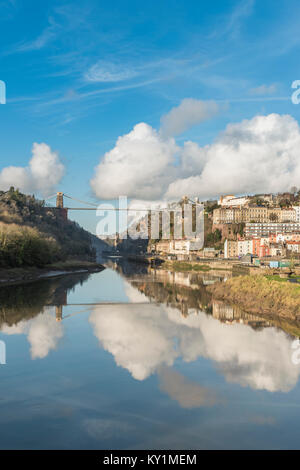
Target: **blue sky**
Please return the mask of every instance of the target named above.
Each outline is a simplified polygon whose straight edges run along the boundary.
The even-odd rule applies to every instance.
[[[58,153],[67,170],[57,189],[81,199],[96,201],[89,183],[102,156],[113,148],[118,137],[129,133],[137,123],[145,122],[154,129],[159,129],[161,116],[180,104],[183,99],[212,100],[220,106],[220,112],[213,118],[192,126],[174,138],[179,146],[186,140],[195,142],[200,146],[210,144],[229,123],[237,123],[257,115],[288,114],[298,121],[300,108],[291,102],[291,83],[300,78],[299,62],[300,42],[300,5],[298,1],[261,0],[223,1],[160,1],[142,2],[133,0],[109,2],[90,0],[76,1],[0,0],[0,21],[1,35],[0,58],[0,77],[7,85],[7,105],[0,105],[1,142],[0,153],[0,169],[11,165],[26,167],[30,161],[33,142],[45,143]],[[76,219],[90,229],[95,225],[95,217],[88,213],[77,213]]]

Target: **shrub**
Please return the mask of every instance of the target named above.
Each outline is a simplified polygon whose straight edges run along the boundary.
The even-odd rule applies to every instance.
[[[51,262],[59,259],[59,250],[57,244],[54,239],[45,237],[36,229],[24,226],[22,227],[15,224],[9,224],[9,225],[1,223],[0,226],[0,266],[3,267],[40,266],[41,267]]]

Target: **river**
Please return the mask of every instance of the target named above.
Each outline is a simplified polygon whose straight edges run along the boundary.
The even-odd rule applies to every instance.
[[[172,273],[127,263],[111,263],[104,271],[94,274],[79,274],[18,286],[0,287],[0,339],[6,347],[6,364],[0,365],[0,449],[272,449],[299,448],[300,414],[300,352],[290,331],[298,325],[279,325],[266,319],[246,314],[231,306],[213,301],[206,290],[206,285],[225,277],[226,273],[213,272],[200,274]]]

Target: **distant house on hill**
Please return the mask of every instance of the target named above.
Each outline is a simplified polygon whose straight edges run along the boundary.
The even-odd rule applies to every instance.
[[[223,207],[238,206],[243,206],[249,203],[250,202],[250,198],[246,197],[236,197],[233,195],[227,195],[225,196],[221,196],[219,201],[217,203]]]

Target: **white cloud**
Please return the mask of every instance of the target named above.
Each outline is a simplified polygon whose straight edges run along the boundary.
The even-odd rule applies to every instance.
[[[161,121],[161,133],[165,136],[173,136],[178,135],[195,125],[211,118],[218,114],[219,110],[219,106],[213,101],[204,101],[188,98],[181,101],[180,105],[171,109],[170,112],[162,116]]]
[[[63,337],[63,327],[62,323],[56,321],[55,317],[48,313],[43,313],[45,314],[40,314],[32,320],[29,327],[28,340],[31,346],[31,355],[32,359],[40,358],[44,358],[48,355],[51,350],[56,348],[59,340]]]
[[[23,321],[23,320],[17,323],[18,324],[9,325],[5,323],[1,326],[0,330],[3,334],[10,335],[15,335],[24,334],[26,331],[27,325],[26,321]]]
[[[36,39],[32,40],[33,41],[24,42],[16,46],[15,49],[18,52],[23,52],[39,50],[45,47],[50,42],[56,38],[58,31],[58,26],[54,20],[51,16],[49,19],[49,24]]]
[[[91,186],[97,197],[105,199],[116,198],[120,195],[125,195],[129,197],[135,197],[143,199],[160,198],[164,191],[164,187],[172,181],[172,175],[175,169],[172,165],[177,149],[174,139],[164,139],[150,126],[144,123],[138,123],[130,133],[118,138],[117,142],[114,148],[105,154],[103,159],[99,164],[96,169],[95,175],[91,181]]]
[[[93,326],[95,334],[105,349],[112,353],[118,365],[129,370],[133,377],[137,380],[143,380],[156,371],[158,366],[164,364],[170,366],[177,354],[173,346],[173,340],[171,334],[167,334],[166,330],[166,326],[162,328],[162,321],[160,317],[160,312],[157,307],[155,310],[150,307],[153,316],[149,316],[149,310],[133,304],[130,305],[116,306],[108,310],[104,307],[95,308],[90,316],[89,321]]]
[[[214,143],[201,149],[200,158],[205,163],[200,174],[195,167],[194,173],[187,177],[177,179],[171,183],[167,191],[167,197],[176,198],[183,194],[209,197],[225,193],[277,192],[286,190],[297,183],[300,179],[300,162],[299,158],[300,138],[300,129],[297,121],[288,115],[271,114],[267,116],[257,116],[250,120],[245,120],[236,124],[230,124]],[[189,156],[186,156],[186,161],[190,161]]]
[[[88,71],[86,72],[84,77],[86,81],[91,82],[117,82],[121,81],[128,80],[134,77],[139,74],[135,70],[118,65],[110,62],[102,61],[98,61],[97,63],[90,67]]]
[[[89,320],[102,347],[113,355],[117,365],[127,369],[136,380],[144,380],[152,374],[161,372],[165,366],[172,366],[178,357],[185,362],[195,361],[200,357],[212,360],[228,381],[259,390],[266,390],[270,392],[281,391],[286,392],[292,389],[298,381],[300,369],[291,362],[292,339],[285,333],[274,328],[266,328],[260,331],[253,330],[250,326],[239,324],[227,325],[203,313],[191,314],[186,318],[180,315],[179,310],[161,305],[147,305],[122,305],[111,307],[96,307],[91,314]],[[187,384],[188,394],[184,400],[185,381],[170,374],[162,380],[162,388],[172,395],[184,407],[206,405],[208,396],[206,389],[199,389],[197,384]],[[171,381],[176,387],[171,394]]]
[[[191,408],[204,407],[213,406],[219,402],[219,400],[213,390],[206,387],[204,387],[197,383],[189,380],[179,373],[170,368],[164,367],[159,372],[161,390],[167,393],[170,397],[178,402],[181,407],[190,409]]]
[[[59,341],[63,336],[64,332],[62,323],[56,321],[56,318],[50,313],[51,309],[47,307],[42,312],[32,319],[25,321],[21,321],[18,323],[13,325],[3,324],[0,330],[3,334],[10,335],[17,335],[22,334],[26,335],[30,345],[31,359],[44,358],[48,355],[50,351],[56,349]]]
[[[236,383],[240,385],[271,392],[280,391],[286,392],[292,389],[297,383],[300,370],[291,362],[291,349],[292,339],[285,333],[274,328],[265,328],[259,331],[254,330],[250,327],[242,324],[227,325],[211,317],[205,315],[197,316],[189,316],[185,322],[171,311],[171,318],[181,324],[186,324],[190,329],[194,329],[194,334],[184,335],[181,345],[181,350],[185,360],[193,360],[200,355],[213,360],[228,382]],[[199,336],[201,331],[201,341]]]
[[[190,141],[185,141],[180,153],[181,159],[180,171],[182,175],[198,174],[202,172],[204,166],[207,162],[208,154],[207,156],[206,148],[201,148],[197,143]]]
[[[275,93],[277,89],[277,85],[276,84],[266,85],[264,84],[258,87],[250,89],[250,94],[253,95],[259,96],[262,95],[271,95]]]
[[[167,138],[145,123],[137,124],[130,133],[118,138],[116,145],[112,150],[106,153],[97,168],[91,183],[92,188],[97,197],[105,199],[116,198],[120,195],[147,200],[156,199],[178,200],[182,195],[195,196],[202,198],[213,197],[226,193],[245,193],[285,191],[293,185],[298,185],[300,178],[300,162],[299,158],[300,138],[300,130],[298,122],[289,115],[270,114],[265,116],[261,115],[238,123],[228,125],[212,144],[201,147],[195,142],[187,141],[180,148],[173,138]]]
[[[27,167],[19,167],[11,166],[3,168],[0,172],[0,190],[8,190],[10,186],[14,186],[24,192],[38,192],[46,196],[50,194],[61,180],[64,173],[64,166],[61,162],[57,153],[52,151],[48,145],[44,143],[34,143],[32,149],[32,157]]]

